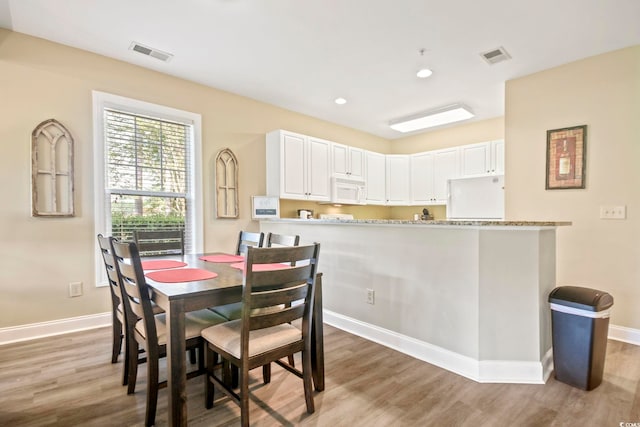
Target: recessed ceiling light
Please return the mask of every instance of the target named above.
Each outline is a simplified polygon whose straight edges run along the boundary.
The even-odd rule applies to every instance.
[[[335,99],[334,102],[339,105],[343,105],[347,103],[347,100],[345,98],[339,97]]]
[[[427,68],[422,68],[424,69],[420,69],[416,74],[418,78],[426,78],[430,77],[433,73],[432,70],[431,70]]]

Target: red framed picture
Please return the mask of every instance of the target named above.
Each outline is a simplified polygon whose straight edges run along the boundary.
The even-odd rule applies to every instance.
[[[547,130],[546,182],[546,189],[585,189],[586,152],[586,125],[581,125],[567,128]]]

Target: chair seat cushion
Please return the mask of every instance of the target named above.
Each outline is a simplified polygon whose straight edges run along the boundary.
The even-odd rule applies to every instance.
[[[200,336],[202,330],[217,324],[227,322],[227,319],[209,310],[205,309],[186,313],[185,318],[185,338],[188,339]],[[163,313],[155,315],[155,322],[159,345],[165,345],[167,341],[166,326],[166,315]],[[146,338],[143,322],[142,319],[136,323],[136,331],[144,337]]]
[[[294,326],[286,323],[277,326],[251,331],[249,341],[249,356],[251,357],[301,340],[302,336],[301,331]],[[215,346],[227,352],[237,358],[240,358],[240,336],[243,323],[239,320],[236,320],[212,326],[201,331],[202,337]]]

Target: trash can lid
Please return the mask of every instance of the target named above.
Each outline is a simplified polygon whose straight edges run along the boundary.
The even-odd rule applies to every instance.
[[[613,297],[609,294],[603,291],[589,288],[574,286],[562,286],[554,289],[549,296],[549,302],[560,305],[567,306],[589,311],[601,311],[610,308],[613,304]]]

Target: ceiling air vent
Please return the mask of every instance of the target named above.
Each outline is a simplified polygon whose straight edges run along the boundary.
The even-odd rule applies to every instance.
[[[486,52],[480,54],[486,62],[492,65],[512,58],[503,47],[499,47]]]
[[[143,45],[136,42],[132,42],[129,49],[134,51],[160,60],[166,62],[170,61],[173,56],[172,54],[165,52],[152,48]]]

